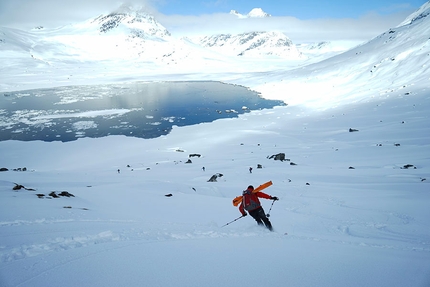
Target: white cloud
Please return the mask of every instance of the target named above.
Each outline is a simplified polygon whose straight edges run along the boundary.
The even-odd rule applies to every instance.
[[[156,0],[133,0],[129,1],[107,0],[36,0],[0,0],[0,26],[8,26],[22,28],[30,28],[41,25],[43,26],[54,27],[69,24],[78,21],[83,21],[97,16],[101,14],[110,13],[119,7],[125,2],[134,5],[144,6],[151,11],[152,4]]]
[[[410,11],[389,15],[369,14],[357,19],[323,19],[301,20],[294,17],[247,18],[241,19],[227,13],[196,16],[188,16],[174,15],[168,16],[160,14],[155,17],[174,35],[179,36],[192,36],[223,33],[240,33],[252,31],[264,31],[271,30],[282,31],[295,42],[334,41],[339,40],[362,41],[368,40],[392,27],[396,26],[406,18]]]

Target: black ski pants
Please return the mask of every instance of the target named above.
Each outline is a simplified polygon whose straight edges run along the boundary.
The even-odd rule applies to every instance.
[[[271,232],[273,230],[271,223],[267,217],[262,207],[260,207],[254,210],[250,211],[249,210],[249,214],[255,219],[259,226],[264,224]]]

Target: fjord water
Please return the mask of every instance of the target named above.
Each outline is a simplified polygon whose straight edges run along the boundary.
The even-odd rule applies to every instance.
[[[144,138],[153,138],[170,133],[173,125],[180,126],[209,122],[222,118],[235,117],[239,114],[255,110],[284,105],[283,101],[268,100],[261,98],[259,94],[244,87],[217,82],[193,81],[195,82],[139,82],[103,85],[71,86],[3,93],[0,99],[0,140],[16,140],[29,141],[33,140],[54,141],[71,141],[81,137],[101,137],[111,135],[123,135]]]

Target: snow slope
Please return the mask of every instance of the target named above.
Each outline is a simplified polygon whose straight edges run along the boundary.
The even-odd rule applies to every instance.
[[[351,51],[324,61],[294,70],[276,69],[236,74],[225,68],[213,74],[186,74],[180,69],[174,78],[184,80],[207,76],[255,88],[266,97],[286,100],[289,106],[247,113],[236,118],[174,129],[168,136],[147,140],[129,137],[81,138],[71,143],[0,141],[0,165],[10,169],[0,174],[0,286],[7,286],[351,286],[430,287],[430,188],[430,130],[429,52],[428,39],[429,32],[428,1],[416,17]],[[249,216],[223,226],[241,215],[231,200],[250,184],[256,186],[269,180],[274,183],[265,192],[280,198],[276,203],[262,199],[264,210],[270,213],[275,232],[259,227]],[[129,68],[127,74],[113,73],[103,81],[119,80],[126,75],[130,81],[143,70]],[[101,81],[86,70],[80,70],[79,78],[89,81]],[[48,193],[71,192],[75,197],[49,198]],[[283,152],[289,161],[275,161],[269,156]],[[35,190],[12,190],[16,183]],[[215,182],[207,182],[216,173],[224,174]],[[11,75],[19,78],[20,85],[27,86],[26,77]],[[161,74],[153,79],[172,79]],[[12,171],[25,166],[27,171]],[[201,157],[188,157],[197,152]]]

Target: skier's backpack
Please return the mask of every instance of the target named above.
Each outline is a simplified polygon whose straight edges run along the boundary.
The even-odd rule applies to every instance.
[[[260,202],[257,196],[252,192],[247,191],[245,192],[244,193],[242,199],[243,208],[248,211],[254,210],[261,206]]]

